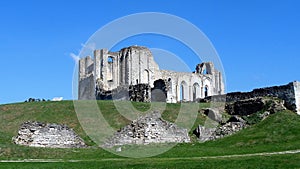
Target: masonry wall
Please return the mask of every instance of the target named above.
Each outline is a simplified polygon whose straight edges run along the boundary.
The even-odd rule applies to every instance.
[[[164,84],[167,89],[162,89],[167,93],[166,101],[174,103],[181,101],[196,101],[196,100],[210,95],[223,94],[224,90],[223,80],[220,72],[215,69],[212,63],[208,62],[207,63],[197,64],[195,73],[181,72],[177,72],[165,70],[160,70],[152,55],[151,51],[145,47],[133,46],[124,48],[117,52],[111,52],[106,49],[96,50],[94,52],[94,59],[88,56],[79,60],[79,99],[94,99],[96,95],[117,89],[139,84],[148,84],[151,88],[155,88],[154,83],[158,81],[164,81]]]
[[[248,99],[258,97],[265,97],[269,96],[270,97],[276,97],[281,99],[285,101],[285,107],[286,107],[290,110],[292,110],[300,114],[300,109],[299,111],[300,105],[300,93],[299,95],[300,89],[300,83],[298,82],[292,82],[286,85],[269,87],[264,88],[256,89],[250,92],[237,92],[229,93],[225,95],[218,95],[205,98],[206,100],[213,101],[225,101],[226,98],[226,102],[231,102]]]
[[[78,86],[78,98],[81,100],[88,100],[95,99],[95,87],[94,68],[94,62],[89,55],[85,58],[83,58],[79,60],[79,68],[78,79],[79,79]]]

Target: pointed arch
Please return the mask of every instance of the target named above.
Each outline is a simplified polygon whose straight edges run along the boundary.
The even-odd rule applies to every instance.
[[[200,90],[200,85],[198,83],[194,83],[193,86],[193,91],[192,89],[193,93],[193,101],[196,101],[198,97],[199,99],[200,97],[200,93],[201,95]]]
[[[149,71],[145,69],[142,74],[142,76],[141,83],[148,84],[149,82]]]
[[[188,86],[186,82],[184,81],[182,81],[180,85],[180,101],[187,101],[188,99],[188,95],[189,97],[188,93],[189,91],[188,90]]]
[[[207,85],[206,85],[204,89],[204,95],[206,98],[209,94],[209,89]]]

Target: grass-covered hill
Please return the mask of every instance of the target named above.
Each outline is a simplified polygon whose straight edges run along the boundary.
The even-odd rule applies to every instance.
[[[229,168],[300,168],[300,154],[285,154],[277,155],[273,154],[263,155],[248,155],[258,153],[269,153],[300,149],[300,116],[290,111],[284,111],[273,114],[263,121],[232,135],[219,140],[202,143],[195,142],[187,144],[179,144],[167,152],[151,158],[135,159],[120,157],[97,147],[84,132],[79,123],[74,109],[72,101],[63,101],[61,102],[37,102],[0,105],[0,161],[1,159],[0,168]],[[20,124],[28,120],[53,123],[65,124],[74,129],[85,141],[92,148],[82,149],[62,149],[40,148],[26,147],[13,144],[11,140],[17,133]],[[111,101],[98,101],[98,104],[104,116],[113,127],[117,129],[129,123],[129,120],[120,115]],[[174,121],[176,118],[181,104],[167,104],[167,107],[162,116],[165,120]],[[52,163],[3,163],[3,160],[22,160],[25,159],[50,159],[56,161]],[[138,110],[145,111],[149,109],[149,104],[145,103],[138,103],[134,102],[133,104]],[[199,114],[194,126],[205,122],[205,116]],[[144,148],[140,146],[128,146],[124,148],[131,149]],[[208,104],[200,103],[199,109],[210,106]],[[231,155],[243,155],[241,156],[229,156]]]

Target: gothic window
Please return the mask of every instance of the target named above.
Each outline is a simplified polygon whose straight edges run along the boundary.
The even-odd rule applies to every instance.
[[[113,70],[114,72],[113,63],[114,62],[113,57],[108,57],[107,60],[107,64],[108,62],[107,67],[107,80],[111,82],[112,80],[113,82]]]
[[[208,89],[209,91],[208,86],[205,86],[204,93],[205,93],[205,97],[209,96],[208,95]]]

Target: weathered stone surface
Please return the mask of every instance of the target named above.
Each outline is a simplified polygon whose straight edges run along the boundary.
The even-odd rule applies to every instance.
[[[151,90],[150,86],[147,84],[127,85],[119,86],[116,88],[112,90],[109,90],[107,91],[102,88],[101,87],[101,83],[97,83],[96,86],[96,99],[101,100],[127,100],[141,102],[150,102]]]
[[[219,111],[218,109],[214,108],[206,108],[208,109],[204,109],[204,114],[208,116],[211,120],[213,120],[217,122],[221,122],[222,120],[222,116]]]
[[[234,115],[230,117],[227,122],[237,122],[246,123],[246,121],[239,116],[235,115]]]
[[[119,145],[134,144],[143,144],[156,143],[179,142],[177,143],[184,142],[190,142],[190,138],[189,138],[187,129],[180,128],[177,125],[164,120],[161,118],[161,114],[158,112],[152,112],[133,121],[128,125],[124,127],[117,132],[111,137],[107,139],[103,146],[106,147],[111,147]]]
[[[246,116],[250,115],[259,111],[267,111],[271,113],[274,113],[286,109],[284,105],[284,102],[278,99],[274,98],[268,98],[256,97],[258,98],[254,98],[243,100],[238,101],[231,103],[227,103],[225,107],[225,111],[226,110],[228,114],[233,115]]]
[[[16,137],[13,137],[13,142],[16,144],[28,146],[33,147],[40,147],[61,148],[81,148],[86,147],[86,146],[83,140],[71,129],[64,125],[52,124],[47,124],[39,122],[32,122],[28,121],[28,122],[23,123],[20,128]]]
[[[297,112],[300,116],[300,82],[296,81],[290,83],[286,85],[269,87],[264,88],[256,89],[250,92],[236,92],[228,93],[225,95],[218,95],[206,97],[206,98],[202,100],[207,102],[212,101],[221,102],[219,101],[226,102],[233,102],[259,97],[276,97],[282,100],[284,100],[284,106],[288,109]]]
[[[221,120],[215,120],[220,118],[217,113],[217,109],[206,109],[206,113],[207,117],[218,122],[219,122],[220,126],[215,128],[208,128],[200,125],[192,132],[197,136],[200,141],[205,142],[203,141],[213,140],[227,136],[239,131],[252,124],[254,124],[266,118],[271,114],[286,109],[283,101],[277,98],[265,98],[259,97],[255,98],[237,101],[232,103],[226,103],[226,111],[232,115],[224,124]],[[214,117],[218,116],[218,118]]]
[[[198,137],[199,141],[203,142],[211,140],[214,140],[215,138],[215,134],[214,134],[216,129],[214,128],[207,128],[201,125],[197,125],[199,126],[192,132]]]
[[[207,96],[220,94],[224,94],[224,85],[222,77],[222,73],[215,68],[212,62],[206,62],[197,65],[195,72],[177,72],[169,70],[160,70],[152,55],[151,51],[147,47],[131,46],[130,47],[124,48],[117,52],[111,52],[106,49],[95,50],[93,59],[89,56],[86,57],[79,60],[78,97],[79,100],[94,99],[112,99],[112,96],[116,89],[122,86],[133,86],[142,84],[146,84],[150,86],[148,91],[139,90],[133,98],[132,100],[143,101],[151,101],[152,99],[151,90],[153,93],[153,101],[164,101],[171,103],[196,101]],[[124,99],[130,100],[132,97],[121,97]],[[158,92],[157,88],[163,92]],[[141,97],[145,97],[145,99],[141,99]],[[129,90],[127,87],[127,94]]]
[[[226,106],[225,108],[228,114],[233,115],[238,115],[243,116],[252,114],[257,112],[263,109],[265,105],[262,98],[252,98],[245,100],[237,101],[231,104],[226,104]]]
[[[245,122],[245,121],[243,122],[228,122],[225,124],[219,127],[215,128],[208,128],[201,125],[198,125],[198,126],[193,132],[201,142],[210,141],[208,140],[213,140],[227,136],[232,134],[236,132],[241,130],[247,126]]]

